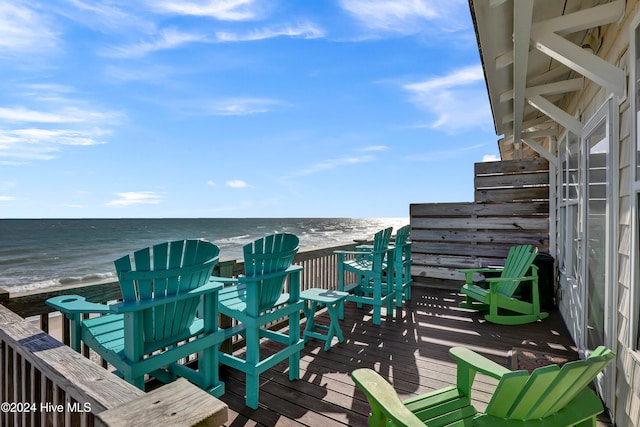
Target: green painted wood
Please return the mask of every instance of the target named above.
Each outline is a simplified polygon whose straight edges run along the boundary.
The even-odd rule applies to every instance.
[[[546,318],[549,314],[540,310],[537,267],[534,263],[538,250],[533,245],[520,245],[511,247],[505,260],[504,267],[500,269],[464,269],[458,270],[465,274],[465,282],[460,292],[466,295],[466,300],[460,304],[461,307],[490,312],[484,316],[487,321],[500,324],[513,325],[528,323]],[[523,284],[530,284],[530,302],[523,299],[524,295],[518,295],[517,291],[525,289]],[[473,274],[482,273],[488,286],[483,286],[473,282]]]
[[[529,427],[559,427],[571,425],[595,425],[596,416],[604,410],[599,398],[588,386],[615,356],[608,348],[600,347],[586,360],[570,362],[560,368],[554,365],[538,368],[530,374],[526,371],[511,371],[468,349],[458,347],[450,349],[450,353],[457,363],[457,384],[422,395],[401,401],[393,388],[382,376],[368,368],[356,369],[351,375],[355,383],[364,393],[371,407],[369,426],[417,426],[512,427],[525,425]],[[499,380],[485,412],[478,412],[471,403],[472,383],[477,373],[488,375]]]
[[[305,303],[300,297],[300,275],[302,267],[292,265],[293,259],[298,250],[299,239],[294,234],[282,233],[267,236],[244,246],[244,257],[245,275],[237,278],[212,277],[210,281],[228,284],[219,293],[219,308],[221,313],[240,322],[242,326],[229,330],[226,334],[227,339],[239,333],[244,335],[246,346],[244,358],[230,354],[223,353],[219,355],[220,362],[246,373],[246,405],[256,410],[259,402],[259,375],[287,358],[289,363],[289,379],[295,380],[300,378],[300,353],[305,343],[300,334],[300,315]],[[260,339],[270,339],[285,345],[283,349],[268,357],[260,357]],[[268,330],[267,324],[279,318],[289,318],[289,329],[285,332]],[[285,290],[288,278],[288,292]]]
[[[212,243],[200,240],[182,240],[158,244],[150,248],[144,248],[114,261],[124,301],[109,305],[88,303],[78,296],[62,296],[47,300],[47,304],[59,310],[72,320],[72,331],[86,344],[112,365],[129,382],[144,390],[145,375],[153,376],[162,381],[169,381],[180,375],[219,397],[224,391],[224,385],[218,378],[218,346],[224,339],[224,332],[218,329],[217,294],[222,288],[222,284],[208,283],[211,273],[219,258],[219,248]],[[195,353],[199,354],[198,371],[178,364],[179,360]],[[85,313],[111,313],[104,316],[82,320],[79,310]],[[76,350],[80,350],[78,341]]]

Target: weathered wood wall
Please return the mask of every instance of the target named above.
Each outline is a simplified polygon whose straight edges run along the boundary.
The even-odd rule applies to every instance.
[[[475,202],[414,204],[410,205],[412,251],[413,257],[412,274],[416,282],[432,285],[459,286],[464,277],[457,269],[462,268],[475,268],[491,265],[501,265],[510,247],[517,244],[534,244],[542,252],[549,252],[549,181],[548,162],[542,158],[537,160],[488,162],[475,164]]]

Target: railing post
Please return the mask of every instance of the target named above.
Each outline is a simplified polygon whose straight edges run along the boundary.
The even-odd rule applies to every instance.
[[[95,426],[128,426],[135,420],[135,425],[154,426],[174,425],[179,426],[220,426],[228,420],[228,406],[223,402],[215,398],[203,390],[190,383],[184,377],[117,407],[102,412],[96,415]]]
[[[0,304],[3,304],[9,301],[10,297],[10,292],[2,288],[0,288]]]

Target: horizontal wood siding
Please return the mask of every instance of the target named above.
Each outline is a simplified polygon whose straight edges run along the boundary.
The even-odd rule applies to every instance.
[[[456,270],[462,268],[475,268],[491,265],[501,265],[510,247],[519,244],[533,244],[542,252],[549,252],[549,181],[548,162],[543,159],[528,161],[508,161],[481,163],[475,164],[475,202],[414,204],[410,206],[413,263],[412,274],[418,282],[458,286],[464,275]]]

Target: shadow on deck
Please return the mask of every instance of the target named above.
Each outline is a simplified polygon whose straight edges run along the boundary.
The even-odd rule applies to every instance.
[[[436,389],[455,383],[455,365],[447,353],[451,346],[466,346],[505,366],[510,367],[510,350],[517,347],[556,354],[571,359],[577,358],[576,349],[558,312],[551,312],[549,318],[537,323],[517,326],[502,326],[485,322],[480,314],[457,307],[462,297],[453,291],[414,287],[412,299],[405,307],[402,318],[384,321],[380,326],[373,326],[368,308],[359,309],[352,303],[346,303],[345,318],[341,323],[346,342],[339,344],[335,341],[330,351],[323,351],[323,341],[309,340],[301,355],[301,380],[289,382],[287,365],[283,363],[261,375],[260,407],[254,411],[244,405],[244,374],[231,368],[223,368],[222,376],[226,383],[226,393],[221,399],[229,405],[229,426],[252,425],[282,426],[303,425],[327,427],[341,425],[366,426],[369,406],[363,394],[356,388],[349,375],[357,367],[371,367],[388,379],[404,398]],[[479,410],[484,409],[490,397],[491,385],[496,383],[493,379],[479,375],[474,384],[474,403]],[[325,309],[316,318],[319,323],[329,323]],[[270,352],[264,345],[262,351]]]

